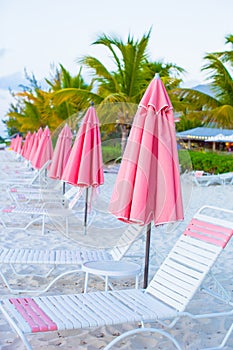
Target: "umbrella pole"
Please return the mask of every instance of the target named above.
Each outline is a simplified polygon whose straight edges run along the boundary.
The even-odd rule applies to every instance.
[[[148,283],[149,265],[150,246],[151,230],[151,224],[150,222],[147,226],[146,231],[146,244],[145,259],[144,276],[144,282],[143,287],[144,289],[147,288]]]
[[[62,194],[64,197],[65,191],[65,182],[63,182],[62,185]],[[65,203],[65,198],[63,198],[62,200],[62,204],[64,207]]]
[[[86,234],[87,220],[88,204],[88,186],[86,189],[86,193],[85,206],[84,221],[84,234]]]

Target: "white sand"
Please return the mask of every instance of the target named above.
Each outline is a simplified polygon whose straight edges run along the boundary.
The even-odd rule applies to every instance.
[[[126,226],[118,221],[107,212],[107,208],[115,175],[111,174],[105,174],[105,183],[101,190],[100,195],[95,198],[89,218],[91,222],[86,236],[83,235],[83,215],[81,205],[78,209],[80,213],[71,220],[69,238],[65,237],[63,233],[51,224],[46,226],[50,231],[42,237],[40,233],[40,226],[34,227],[26,232],[15,229],[6,231],[1,227],[1,246],[10,248],[14,247],[53,248],[68,248],[73,249],[81,244],[90,247],[107,248],[113,246]],[[166,225],[152,229],[152,254],[150,265],[150,277],[152,277],[163,256],[165,256],[195,212],[203,205],[213,205],[233,210],[233,185],[223,186],[194,187],[186,175],[182,180],[182,185],[185,213],[185,221],[171,225]],[[29,337],[33,348],[37,350],[41,349],[92,350],[102,349],[114,336],[126,330],[135,328],[135,325],[126,325],[103,327],[98,329],[55,332],[34,335]],[[199,321],[193,321],[187,318],[181,319],[170,332],[181,342],[183,349],[196,350],[209,346],[215,346],[221,342],[224,331],[233,320],[232,318],[206,319]],[[168,350],[175,348],[167,339],[146,333],[123,341],[117,345],[116,349],[159,349]],[[232,255],[232,242],[230,242],[214,267],[214,272],[227,290],[232,294],[232,266],[233,262]],[[0,350],[24,350],[25,348],[22,342],[11,329],[4,317],[0,314]],[[83,292],[83,275],[81,273],[74,276],[67,277],[59,281],[45,294],[50,295],[58,293],[70,293]],[[199,292],[190,303],[188,311],[197,312],[214,311],[220,309],[219,304]],[[3,173],[8,172],[7,179],[17,164],[20,173],[21,163],[13,161],[10,152],[0,151],[0,162]],[[36,288],[43,283],[43,279],[31,276],[20,280],[12,276],[11,280],[12,284],[19,284]],[[91,278],[89,290],[103,289],[103,282],[96,278]],[[0,207],[6,206],[10,201],[5,192],[5,186],[1,186]],[[12,296],[0,279],[0,292],[1,298]],[[121,281],[116,284],[116,288],[125,288],[133,285],[133,281]],[[145,252],[140,240],[133,247],[133,252],[138,251]],[[225,349],[233,349],[233,336],[231,336]],[[143,265],[143,260],[135,260]],[[12,223],[16,220],[12,216]],[[155,249],[158,255],[153,254]]]

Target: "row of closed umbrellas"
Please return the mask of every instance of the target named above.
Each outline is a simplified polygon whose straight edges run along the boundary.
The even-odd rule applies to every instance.
[[[171,103],[165,88],[160,78],[156,76],[149,85],[138,107],[132,126],[115,184],[109,206],[109,211],[119,220],[131,224],[145,225],[147,229],[145,270],[144,275],[144,288],[148,282],[149,251],[150,247],[151,222],[158,225],[183,219],[183,211],[179,167],[173,111]],[[60,179],[73,185],[86,188],[99,186],[104,183],[103,165],[101,147],[101,141],[98,118],[94,107],[92,106],[86,111],[72,148],[72,132],[66,124],[58,137],[54,152],[53,153],[49,129],[41,130],[40,140],[36,152],[32,153],[34,143],[31,147],[31,152],[28,151],[32,136],[27,136],[21,153],[37,169],[49,159],[53,159],[47,174],[52,178]]]
[[[76,137],[73,147],[72,146],[72,133],[70,127],[66,123],[59,134],[54,151],[53,150],[51,137],[49,128],[47,126],[43,131],[41,127],[38,131],[31,135],[29,131],[21,148],[22,137],[18,136],[12,140],[10,147],[16,152],[21,154],[26,160],[30,161],[33,168],[40,169],[47,161],[51,160],[48,170],[48,175],[50,178],[62,180],[75,186],[86,187],[90,186],[95,187],[104,183],[103,167],[101,147],[101,140],[99,126],[99,122],[96,113],[95,108],[91,106],[85,115]]]

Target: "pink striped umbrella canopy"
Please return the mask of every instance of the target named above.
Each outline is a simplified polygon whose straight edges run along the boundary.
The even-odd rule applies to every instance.
[[[28,143],[28,146],[24,154],[25,159],[29,160],[31,151],[33,147],[34,141],[36,136],[36,132],[33,133],[33,135],[32,133]]]
[[[22,137],[18,135],[17,135],[16,139],[15,148],[16,149],[14,149],[16,153],[21,154],[22,144]]]
[[[118,174],[114,187],[109,206],[109,211],[119,219],[127,223],[135,223],[141,225],[148,225],[148,242],[150,234],[150,223],[154,222],[155,225],[182,220],[183,218],[183,209],[177,148],[175,128],[172,105],[165,88],[160,78],[156,77],[150,83],[141,101],[133,122],[131,130]],[[145,276],[146,284],[148,276]]]
[[[102,158],[101,141],[99,126],[99,121],[94,107],[90,106],[85,115],[81,125],[78,131],[75,141],[65,168],[62,176],[62,180],[76,186],[85,187],[97,187],[104,183],[103,166]]]
[[[16,140],[17,136],[11,139],[10,147],[14,152],[15,150]]]
[[[17,136],[11,140],[11,145],[10,145],[12,150],[17,153],[20,153],[21,152],[22,142],[22,137],[18,136],[20,135],[18,133]]]
[[[52,160],[48,174],[49,177],[55,179],[61,179],[62,174],[69,157],[71,151],[72,145],[72,133],[70,128],[67,123],[63,128],[58,137],[53,155]]]
[[[31,135],[30,131],[28,131],[27,135],[26,135],[24,143],[21,151],[21,154],[26,160],[25,156],[27,152],[30,141],[32,135]]]
[[[88,108],[81,125],[79,129],[71,152],[62,176],[62,180],[73,185],[86,188],[86,198],[84,218],[84,228],[86,231],[87,221],[88,197],[88,187],[96,188],[104,183],[104,179],[102,155],[101,143],[101,139],[99,127],[99,122],[95,108],[92,106]]]
[[[12,138],[10,144],[10,149],[13,150],[14,148],[14,144],[15,140],[16,139]]]
[[[53,154],[53,150],[50,132],[49,127],[48,129],[47,125],[43,133],[39,142],[38,147],[34,156],[31,162],[32,162],[32,166],[37,169],[40,169],[47,161],[52,159]]]
[[[43,131],[41,127],[40,127],[35,135],[34,134],[33,144],[30,152],[29,159],[31,162],[32,164],[33,160],[33,159],[35,155],[38,148],[39,142],[43,133]]]

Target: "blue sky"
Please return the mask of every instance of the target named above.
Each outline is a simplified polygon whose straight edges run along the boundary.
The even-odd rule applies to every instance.
[[[200,72],[205,53],[224,50],[227,48],[225,44],[225,36],[233,32],[232,16],[233,10],[233,0],[197,0],[193,1],[181,0],[145,0],[137,2],[133,0],[120,0],[116,1],[98,0],[83,1],[79,0],[0,0],[0,121],[4,116],[10,101],[9,86],[16,91],[19,84],[23,83],[25,67],[29,74],[33,72],[38,80],[49,77],[51,64],[57,65],[61,63],[73,74],[77,73],[78,69],[77,59],[84,55],[94,55],[111,68],[111,60],[103,48],[90,45],[101,33],[115,34],[125,40],[130,32],[135,38],[139,38],[152,27],[149,49],[149,55],[152,60],[158,60],[162,59],[166,62],[172,62],[184,68],[187,72],[184,78],[187,86],[194,86],[205,81],[205,74]],[[2,135],[2,129],[0,125],[0,135]]]

